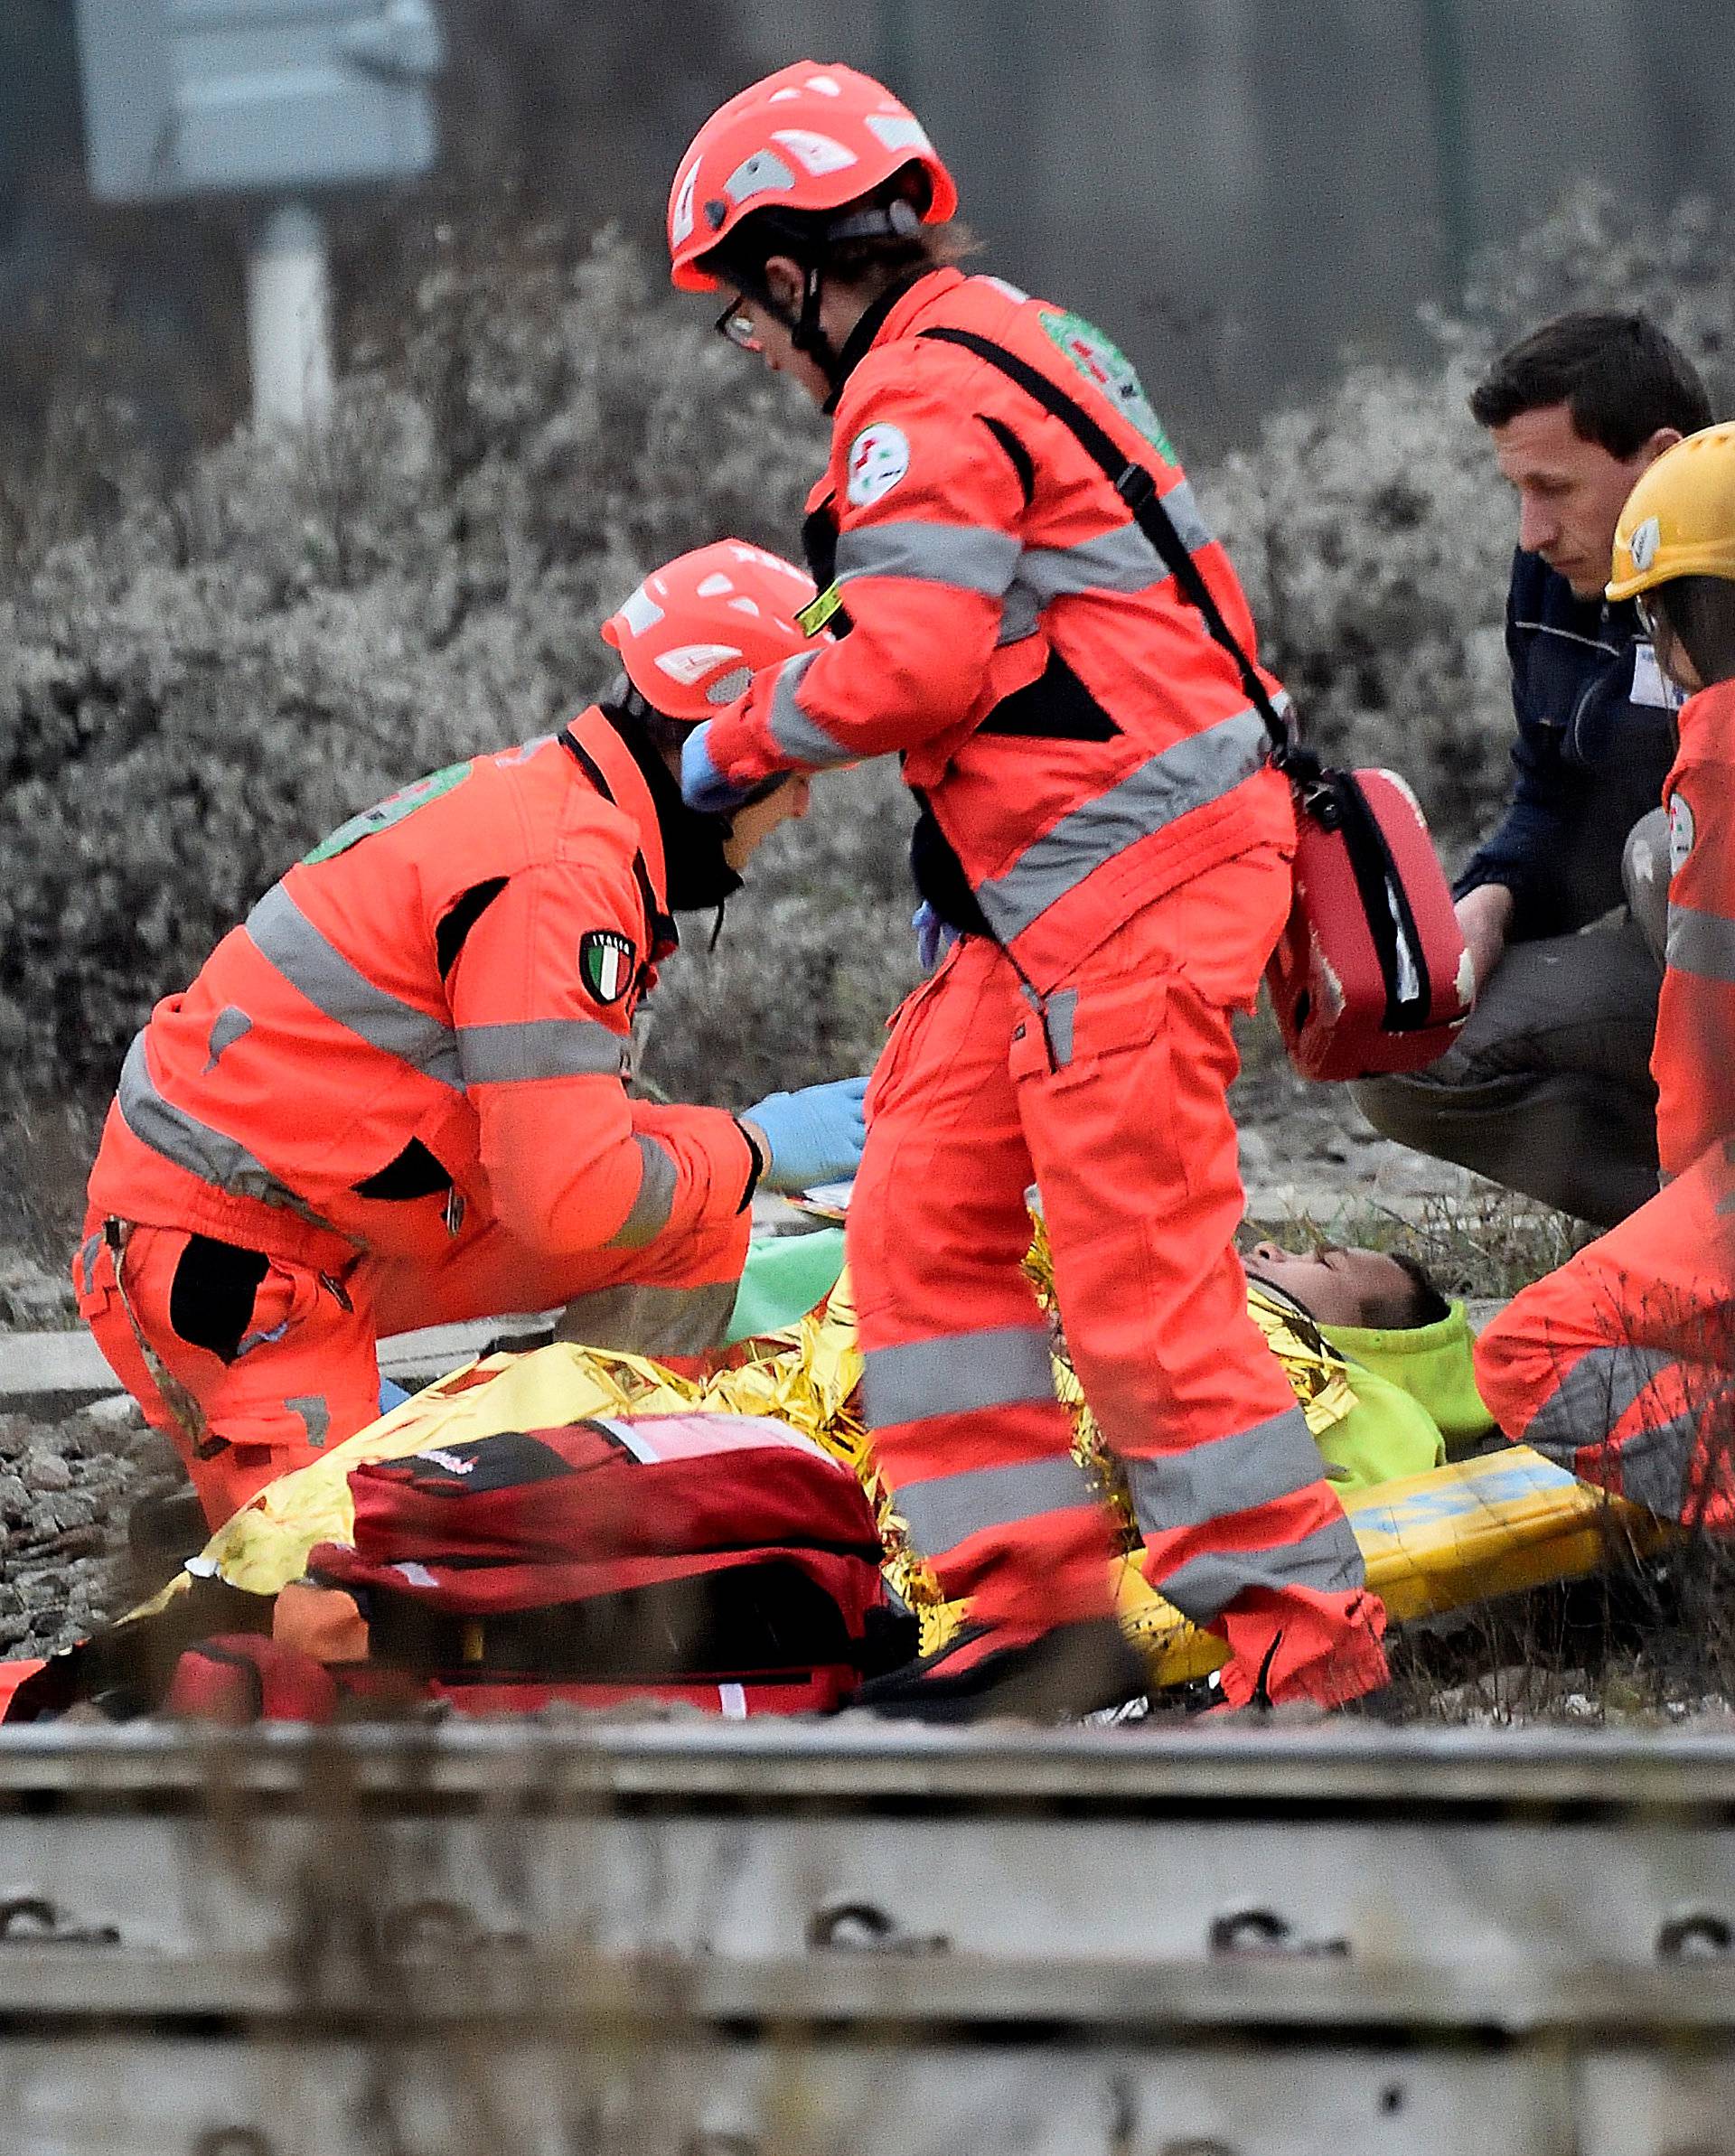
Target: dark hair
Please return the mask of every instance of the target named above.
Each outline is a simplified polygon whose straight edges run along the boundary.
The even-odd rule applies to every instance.
[[[1411,1282],[1411,1293],[1389,1300],[1372,1300],[1365,1312],[1371,1329],[1414,1329],[1440,1322],[1450,1315],[1450,1304],[1421,1261],[1407,1252],[1394,1251],[1385,1253]]]
[[[1679,642],[1702,681],[1707,686],[1735,678],[1735,582],[1713,576],[1695,575],[1674,578],[1651,588],[1645,595],[1664,631]]]
[[[1584,310],[1562,314],[1526,335],[1501,355],[1468,398],[1472,416],[1485,429],[1503,427],[1524,412],[1565,403],[1577,433],[1618,459],[1629,458],[1660,428],[1691,434],[1711,424],[1713,416],[1704,386],[1690,360],[1643,314]]]
[[[718,246],[703,256],[699,267],[721,279],[755,289],[770,258],[783,253],[804,265],[814,265],[845,284],[867,286],[874,294],[911,275],[955,262],[974,251],[979,244],[969,228],[957,220],[936,225],[922,224],[910,215],[908,230],[890,230],[837,240],[830,237],[832,224],[864,208],[890,209],[894,203],[909,203],[918,213],[927,198],[927,180],[920,166],[913,164],[857,202],[823,211],[788,211],[773,207],[749,214]]]

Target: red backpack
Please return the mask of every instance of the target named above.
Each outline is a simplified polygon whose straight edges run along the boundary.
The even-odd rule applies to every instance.
[[[727,1715],[836,1707],[866,1673],[896,1664],[914,1652],[914,1623],[896,1610],[879,1571],[883,1553],[872,1510],[854,1474],[815,1444],[768,1418],[697,1412],[635,1420],[600,1419],[549,1430],[500,1434],[362,1466],[352,1471],[353,1544],[319,1544],[309,1556],[309,1580],[352,1598],[367,1627],[368,1665],[338,1672],[346,1690],[399,1697],[407,1676],[464,1711],[525,1711],[556,1700],[606,1705],[631,1695],[686,1699]]]

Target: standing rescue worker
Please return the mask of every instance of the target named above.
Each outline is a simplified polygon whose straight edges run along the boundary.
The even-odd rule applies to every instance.
[[[1735,424],[1702,429],[1668,450],[1641,476],[1618,520],[1608,599],[1636,599],[1663,670],[1691,695],[1679,714],[1677,754],[1664,787],[1670,853],[1666,959],[1651,1068],[1657,1085],[1657,1145],[1664,1186],[1658,1195],[1558,1270],[1523,1291],[1486,1329],[1477,1345],[1477,1387],[1503,1429],[1580,1475],[1667,1517],[1735,1532]]]
[[[91,1178],[84,1242],[73,1267],[80,1310],[116,1373],[182,1452],[209,1521],[219,1524],[265,1484],[361,1430],[379,1414],[378,1337],[431,1324],[568,1304],[567,1336],[641,1352],[697,1352],[723,1333],[746,1253],[752,1193],[849,1173],[860,1154],[862,1079],[771,1097],[739,1120],[718,1109],[647,1103],[626,1092],[633,1014],[678,941],[671,911],[720,905],[764,836],[806,808],[806,782],[785,784],[731,820],[687,809],[675,779],[680,741],[699,717],[739,693],[758,666],[819,648],[796,619],[814,586],[792,564],[727,540],[682,557],[646,580],[602,630],[626,669],[611,696],[548,737],[437,771],[346,824],[291,869],[219,945],[189,990],[162,1000],[128,1053]]]
[[[1250,1318],[1233,1240],[1243,1205],[1226,1089],[1237,1065],[1230,1014],[1249,1005],[1290,902],[1291,806],[1236,674],[1128,511],[1129,496],[1154,483],[1236,633],[1252,643],[1246,605],[1129,363],[1101,332],[1064,311],[951,266],[955,185],[916,118],[878,84],[845,67],[801,62],[753,85],[708,120],[677,168],[668,217],[675,285],[727,295],[720,330],[800,383],[835,420],[832,459],[811,500],[806,542],[837,643],[780,663],[689,740],[682,769],[689,801],[724,810],[777,776],[896,751],[921,808],[912,860],[927,914],[957,938],[937,972],[903,1005],[869,1091],[869,1136],[848,1224],[875,1448],[914,1537],[971,1621],[945,1650],[864,1688],[863,1703],[928,1716],[1085,1711],[1143,1688],[1108,1614],[1109,1523],[1053,1392],[1046,1326],[1019,1268],[1030,1237],[1026,1186],[1040,1186],[1066,1335],[1089,1401],[1130,1478],[1155,1586],[1229,1643],[1224,1699],[1343,1701],[1384,1682],[1382,1606],[1365,1591],[1359,1551],[1284,1378]],[[993,351],[1083,406],[1128,460],[1119,492],[1043,399],[994,362]]]

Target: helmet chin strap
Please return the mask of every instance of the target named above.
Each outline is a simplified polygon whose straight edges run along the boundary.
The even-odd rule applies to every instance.
[[[829,389],[835,393],[840,386],[841,371],[839,354],[821,326],[821,315],[823,301],[823,274],[818,263],[806,265],[802,304],[799,315],[790,326],[794,350],[811,359],[824,375]]]

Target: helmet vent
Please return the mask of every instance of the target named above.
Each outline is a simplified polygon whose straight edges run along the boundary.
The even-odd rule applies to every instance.
[[[745,666],[740,666],[721,676],[707,687],[705,693],[708,702],[719,707],[731,703],[746,691],[753,679],[752,670]]]
[[[776,130],[774,138],[798,160],[809,173],[817,176],[847,169],[858,162],[856,154],[833,138],[812,130],[791,128]]]
[[[644,634],[665,618],[664,609],[652,598],[646,586],[642,584],[623,604],[619,611],[630,633],[636,636]]]

